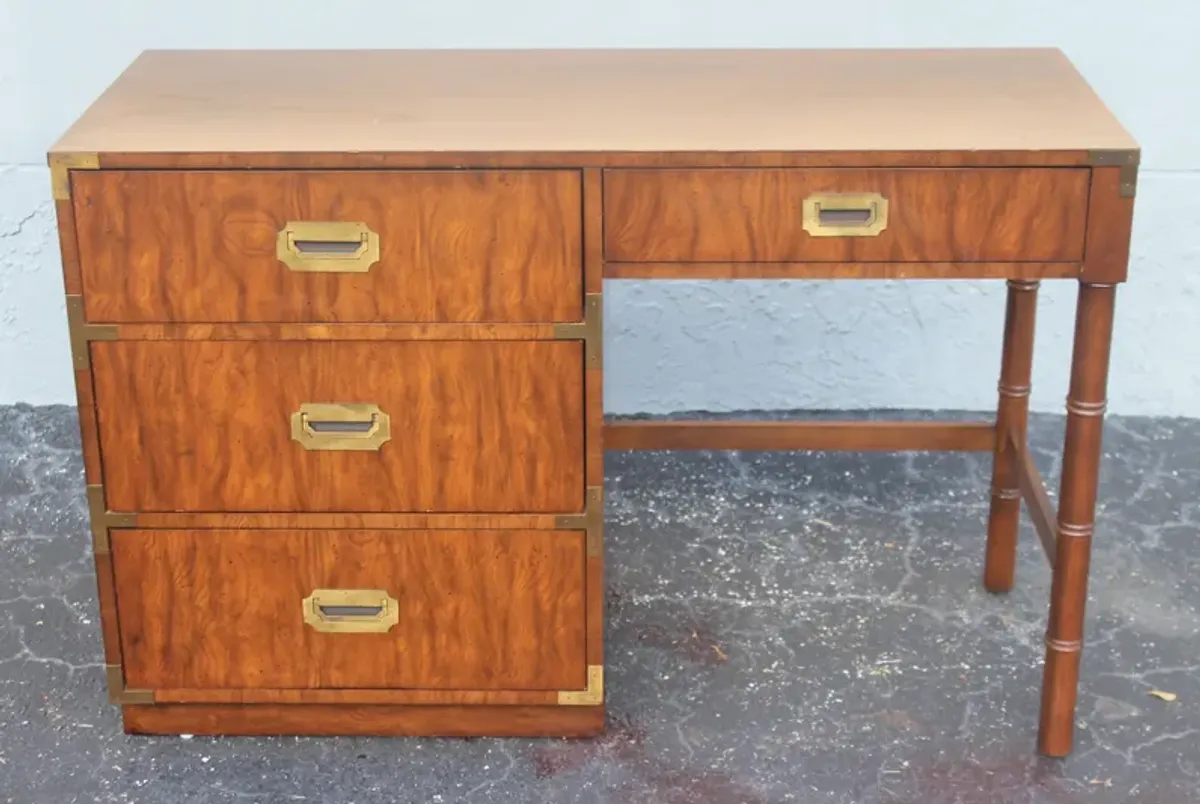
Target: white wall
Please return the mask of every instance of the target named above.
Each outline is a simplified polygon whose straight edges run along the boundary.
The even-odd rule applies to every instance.
[[[148,48],[308,47],[739,46],[1060,46],[1066,51],[1144,147],[1130,283],[1120,292],[1110,400],[1114,412],[1200,416],[1200,56],[1200,6],[1190,0],[1014,0],[989,4],[949,0],[860,0],[851,4],[794,0],[337,0],[212,0],[187,4],[157,0],[0,0],[0,403],[73,401],[56,237],[44,153],[57,136],[140,50]],[[1003,302],[1002,283],[608,283],[606,407],[613,412],[659,412],[683,409],[913,407],[987,409],[993,406]],[[1065,391],[1075,286],[1070,283],[1044,283],[1032,404],[1039,410],[1060,410]]]

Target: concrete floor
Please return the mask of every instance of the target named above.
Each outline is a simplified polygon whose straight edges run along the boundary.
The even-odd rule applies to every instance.
[[[1017,590],[1004,598],[985,594],[979,584],[989,468],[987,456],[769,453],[610,453],[608,461],[608,734],[591,741],[133,738],[121,734],[117,711],[105,702],[77,430],[72,409],[0,407],[0,802],[565,802],[966,804],[1108,802],[1170,804],[1200,801],[1200,420],[1109,419],[1075,754],[1064,762],[1037,759],[1034,746],[1049,573],[1030,530],[1023,533]],[[1036,416],[1031,433],[1044,473],[1056,478],[1062,419]],[[1156,689],[1177,694],[1170,704],[1147,693]]]

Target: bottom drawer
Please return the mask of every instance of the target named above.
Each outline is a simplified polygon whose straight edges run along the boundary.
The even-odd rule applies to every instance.
[[[515,531],[113,530],[111,545],[126,686],[147,689],[315,689],[562,690],[585,686],[585,533],[574,531]]]

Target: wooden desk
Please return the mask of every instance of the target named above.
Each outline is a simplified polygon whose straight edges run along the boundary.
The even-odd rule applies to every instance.
[[[995,593],[1011,588],[1020,503],[1024,500],[1053,569],[1040,738],[1041,751],[1061,757],[1071,748],[1115,289],[1125,279],[1139,149],[1062,55],[1052,50],[917,51],[157,52],[142,55],[51,150],[110,685],[130,731],[211,733],[590,734],[603,729],[602,454],[607,449],[932,449],[993,451],[995,461],[983,583]],[[996,421],[973,423],[603,423],[603,278],[1008,279],[1008,302]],[[1054,512],[1025,444],[1037,288],[1041,279],[1072,279],[1080,285],[1059,511]]]

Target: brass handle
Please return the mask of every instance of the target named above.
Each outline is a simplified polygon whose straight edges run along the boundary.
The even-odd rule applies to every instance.
[[[303,602],[303,621],[317,631],[328,633],[385,633],[399,622],[398,602],[383,590],[351,589],[316,589]]]
[[[373,404],[327,403],[304,403],[291,416],[292,439],[308,450],[349,451],[377,451],[386,442],[390,440],[390,417]]]
[[[300,221],[287,223],[277,236],[276,257],[293,271],[310,272],[365,273],[380,258],[379,236],[364,223]]]
[[[888,218],[888,200],[878,193],[817,193],[803,201],[803,228],[810,235],[816,237],[853,237],[876,236],[886,229]]]

